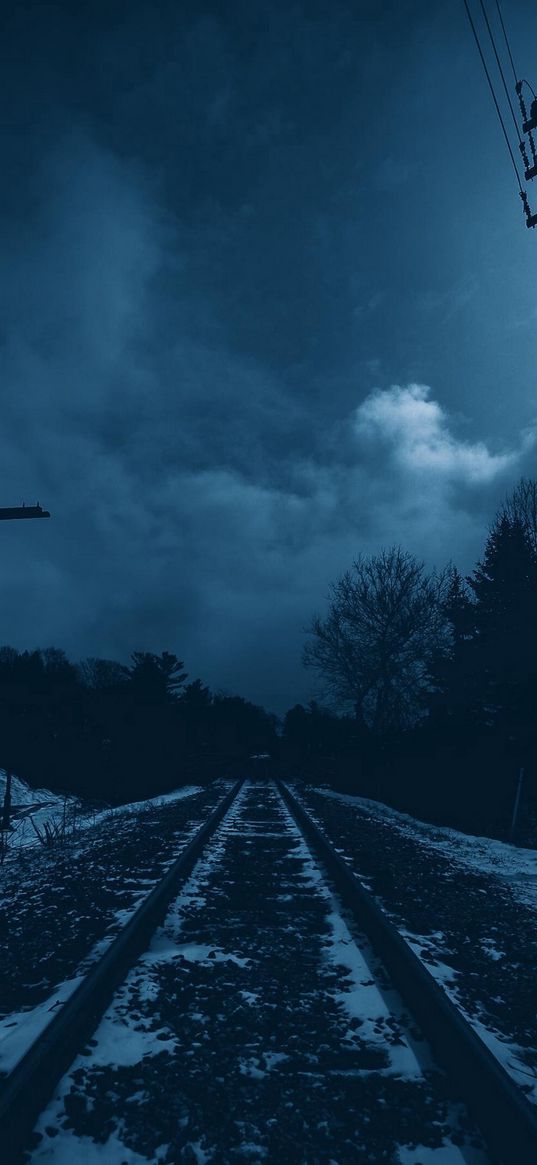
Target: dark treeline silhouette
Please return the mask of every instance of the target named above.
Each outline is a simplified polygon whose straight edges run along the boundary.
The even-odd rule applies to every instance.
[[[509,828],[520,769],[524,770],[523,786],[525,811],[537,812],[537,482],[522,480],[501,508],[492,524],[480,562],[466,579],[454,568],[429,573],[414,558],[397,547],[370,558],[359,558],[351,571],[331,587],[328,615],[313,618],[304,663],[317,671],[329,702],[338,712],[322,710],[317,704],[292,709],[285,718],[283,751],[298,774],[328,781],[342,789],[373,797],[434,820],[505,835]]]
[[[358,560],[331,588],[327,613],[313,618],[303,660],[320,678],[327,707],[315,702],[288,710],[280,733],[276,718],[241,697],[213,693],[198,679],[190,682],[181,661],[171,653],[134,652],[129,665],[93,657],[75,665],[57,648],[20,652],[10,647],[0,648],[0,764],[32,784],[118,804],[221,776],[275,773],[322,783],[384,801],[431,820],[505,836],[509,828],[519,773],[524,770],[523,805],[537,815],[537,482],[522,480],[501,508],[492,525],[480,561],[466,579],[452,566],[433,572],[398,546]],[[272,759],[252,763],[250,757],[267,752]]]
[[[42,786],[109,803],[120,803],[160,793],[185,783],[205,781],[244,770],[250,754],[273,749],[276,720],[262,709],[237,696],[213,694],[199,680],[189,683],[181,661],[171,653],[134,652],[129,667],[110,660],[92,658],[75,665],[58,648],[19,652],[10,647],[0,648],[0,765],[16,773],[34,787]]]

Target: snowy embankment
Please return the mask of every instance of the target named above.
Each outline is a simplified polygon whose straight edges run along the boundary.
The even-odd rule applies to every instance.
[[[8,839],[8,852],[24,847],[40,844],[39,834],[43,834],[45,827],[58,828],[68,835],[73,835],[80,829],[85,829],[107,819],[112,814],[135,812],[146,807],[169,803],[202,791],[200,786],[185,786],[168,793],[113,809],[107,808],[97,810],[72,795],[59,794],[47,789],[35,789],[14,775],[11,787],[11,832]],[[0,770],[0,808],[4,803],[7,775],[5,770]]]
[[[535,1008],[535,984],[537,972],[537,852],[487,838],[469,836],[452,829],[429,825],[377,802],[310,787],[299,795],[366,887],[370,890],[428,969],[470,1021],[476,1031],[533,1102],[537,1104],[537,1018]]]
[[[434,850],[450,859],[461,863],[476,871],[501,879],[508,883],[514,895],[527,906],[537,910],[537,849],[521,848],[509,843],[487,837],[470,835],[451,828],[430,824],[381,803],[366,798],[339,793],[328,789],[317,789],[318,793],[365,812],[389,825],[393,829],[417,843]]]
[[[97,815],[84,827],[49,848],[35,845],[16,848],[0,868],[0,932],[9,937],[1,952],[2,1010],[0,1017],[0,1073],[10,1070],[51,1016],[57,1006],[72,992],[89,965],[102,953],[224,794],[227,785],[218,781],[206,790],[180,789],[177,793]]]

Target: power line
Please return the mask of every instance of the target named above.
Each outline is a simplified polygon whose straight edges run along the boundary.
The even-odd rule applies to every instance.
[[[467,0],[463,0],[464,5],[486,77],[496,110],[515,174],[520,193],[523,194],[523,190],[516,162],[496,95],[493,84],[486,62],[481,46],[476,27],[473,20]]]
[[[514,63],[506,30],[500,6],[499,0],[495,0],[497,10],[504,37],[505,42],[511,65],[515,82],[517,82],[518,78]]]
[[[497,49],[493,33],[490,24],[485,6],[484,0],[480,0],[480,5],[484,18],[494,53],[507,99],[518,139],[520,145],[522,142],[522,138],[520,133],[519,126],[513,107],[508,87],[506,81],[501,61]]]

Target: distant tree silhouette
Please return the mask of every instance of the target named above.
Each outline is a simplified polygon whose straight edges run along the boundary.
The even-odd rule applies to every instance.
[[[447,651],[444,643],[440,651],[434,652],[430,670],[432,684],[428,704],[436,722],[443,720],[456,723],[459,729],[467,722],[469,708],[475,705],[477,699],[475,667],[471,647],[476,635],[476,604],[469,584],[456,567],[450,566],[447,572],[447,585],[443,608],[449,628],[449,644]]]
[[[81,679],[84,686],[91,690],[97,691],[109,689],[128,682],[130,674],[128,667],[112,660],[90,657],[80,662],[78,666]]]
[[[185,736],[186,745],[189,751],[206,751],[211,748],[213,742],[212,723],[213,707],[213,698],[209,688],[198,679],[186,685],[181,692],[179,704]]]
[[[223,753],[233,753],[246,759],[251,754],[265,751],[270,752],[274,749],[276,738],[276,717],[268,713],[261,707],[241,697],[218,694],[213,697],[211,722],[213,738]]]
[[[480,686],[480,702],[486,722],[505,725],[506,730],[524,735],[535,716],[537,687],[537,554],[522,522],[508,517],[506,512],[501,512],[492,529],[486,544],[484,556],[468,580],[475,597],[475,634],[469,647]]]
[[[516,523],[521,527],[532,548],[533,552],[537,554],[537,482],[531,479],[521,478],[518,484],[502,505],[496,518],[496,527],[504,517],[511,523]]]
[[[307,708],[300,704],[296,705],[285,714],[283,726],[283,739],[288,751],[293,757],[308,760],[316,756],[332,757],[345,753],[358,742],[355,718],[337,716],[331,711],[319,705],[317,701],[311,700]]]
[[[159,655],[148,652],[134,652],[131,657],[133,662],[129,673],[133,689],[139,694],[141,698],[149,703],[164,703],[177,698],[179,690],[183,685],[187,677],[187,673],[183,671],[184,664],[173,654],[165,651]]]
[[[310,742],[311,738],[309,717],[306,708],[301,704],[297,704],[287,711],[284,717],[283,732],[284,739],[289,747],[296,751],[297,755],[307,754],[310,750]]]
[[[64,651],[54,647],[44,648],[38,654],[42,662],[47,681],[49,686],[59,685],[64,687],[77,688],[79,684],[79,678],[76,666],[69,661]]]
[[[399,808],[458,826],[505,836],[512,812],[520,770],[524,769],[524,795],[527,811],[537,816],[537,483],[523,478],[502,505],[491,527],[480,561],[467,579],[454,567],[431,575],[412,556],[396,549],[368,558],[361,557],[331,589],[328,613],[313,620],[303,660],[319,674],[327,696],[338,709],[357,709],[355,733],[349,732],[343,716],[334,717],[334,726],[318,707],[294,706],[285,717],[282,747],[297,773],[395,804]]]
[[[75,792],[82,796],[120,803],[165,791],[190,780],[203,781],[230,772],[245,773],[250,753],[276,750],[275,718],[257,706],[237,696],[213,696],[200,679],[188,684],[182,661],[173,653],[134,652],[129,667],[112,660],[91,657],[74,666],[60,649],[52,648],[22,653],[8,646],[0,648],[0,765],[28,780],[31,785]]]
[[[449,632],[444,607],[449,578],[447,574],[428,574],[423,564],[397,546],[370,557],[361,556],[341,579],[331,586],[329,610],[326,618],[314,617],[304,655],[305,665],[317,671],[329,696],[340,706],[354,709],[358,720],[378,734],[411,725],[419,718],[430,683],[429,669],[435,654],[449,646]]]
[[[209,688],[200,681],[202,680],[198,679],[186,685],[181,694],[181,703],[185,706],[192,709],[206,709],[210,707],[212,700],[212,696]]]
[[[447,586],[443,608],[451,626],[451,649],[455,649],[473,636],[475,629],[475,609],[467,580],[461,574],[456,567],[450,566],[446,573]]]

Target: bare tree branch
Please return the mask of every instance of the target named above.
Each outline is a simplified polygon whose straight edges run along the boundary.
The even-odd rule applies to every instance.
[[[309,629],[310,637],[304,651],[304,664],[321,675],[326,695],[339,705],[352,706],[370,727],[377,732],[414,723],[419,716],[424,693],[430,689],[429,666],[433,654],[449,648],[450,633],[444,607],[450,578],[449,571],[427,574],[424,565],[396,546],[371,557],[360,556],[349,571],[330,587],[328,613],[325,619],[315,615]]]

